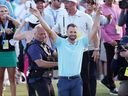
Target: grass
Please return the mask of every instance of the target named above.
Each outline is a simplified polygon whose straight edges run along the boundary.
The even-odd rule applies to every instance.
[[[102,85],[98,82],[100,81],[97,81],[97,95],[95,96],[112,96],[114,95],[110,95],[108,90]],[[27,96],[27,92],[26,85],[24,84],[20,84],[18,85],[17,86],[17,96]],[[10,93],[9,86],[7,86],[5,91],[4,92],[4,96],[10,96]],[[53,82],[55,88],[56,94],[56,96],[58,96],[57,93],[57,86],[56,85],[57,81],[55,79]],[[119,82],[116,82],[117,86],[119,86]]]

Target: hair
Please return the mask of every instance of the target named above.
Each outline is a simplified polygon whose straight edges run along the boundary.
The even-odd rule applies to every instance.
[[[34,24],[29,22],[29,26],[33,28],[37,25],[39,24]]]
[[[4,5],[0,4],[0,8],[4,7],[5,8],[8,10],[8,7]],[[0,24],[2,24],[1,17],[0,19]]]
[[[7,9],[8,10],[9,10],[7,6],[0,4],[0,8],[3,7]]]
[[[35,2],[36,3],[41,2],[45,3],[45,0],[34,0]]]
[[[67,26],[67,31],[69,28],[70,27],[78,27],[74,24],[72,23]]]
[[[42,26],[43,25],[39,24],[37,25],[33,28],[37,31],[35,32],[38,32],[38,30],[42,29],[42,31],[46,31],[45,30]]]
[[[37,29],[43,26],[40,24],[36,25],[35,28],[37,28]]]

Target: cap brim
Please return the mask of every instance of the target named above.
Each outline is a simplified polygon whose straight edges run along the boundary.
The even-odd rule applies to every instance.
[[[31,15],[24,20],[27,22],[29,22],[33,24],[39,24],[39,21],[37,17],[33,15]]]

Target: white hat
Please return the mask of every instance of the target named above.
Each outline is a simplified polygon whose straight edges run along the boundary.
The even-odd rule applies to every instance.
[[[76,0],[66,0],[69,1],[76,3],[79,1]]]
[[[25,19],[26,22],[29,22],[33,24],[39,24],[39,21],[37,17],[33,15],[31,15],[26,18]]]

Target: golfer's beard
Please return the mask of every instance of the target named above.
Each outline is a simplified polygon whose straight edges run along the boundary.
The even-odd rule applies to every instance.
[[[69,36],[69,39],[73,41],[76,39],[76,36]]]

